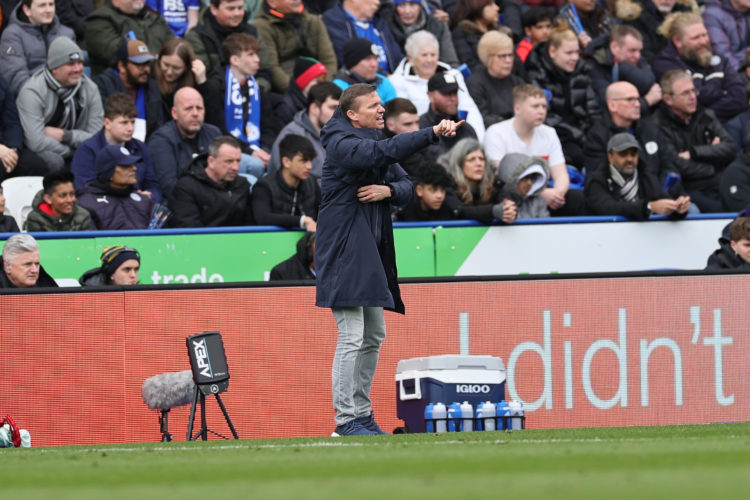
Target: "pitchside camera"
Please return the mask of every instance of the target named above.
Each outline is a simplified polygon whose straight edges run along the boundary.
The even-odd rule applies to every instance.
[[[186,339],[193,377],[195,383],[204,395],[218,394],[227,391],[229,380],[228,366],[222,338],[219,332],[206,332],[191,336]]]

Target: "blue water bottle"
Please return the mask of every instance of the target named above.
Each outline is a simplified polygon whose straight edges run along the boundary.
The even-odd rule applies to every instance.
[[[424,414],[425,422],[425,432],[430,433],[434,433],[434,423],[433,410],[434,406],[432,402],[426,405]]]
[[[448,432],[460,432],[462,414],[461,407],[460,403],[454,402],[448,407],[447,416],[447,428]]]

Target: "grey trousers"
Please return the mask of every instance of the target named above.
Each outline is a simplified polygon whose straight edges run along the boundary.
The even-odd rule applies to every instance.
[[[369,415],[372,407],[369,395],[378,360],[380,345],[386,336],[383,307],[345,307],[343,308],[331,308],[337,324],[338,338],[332,369],[332,384],[333,406],[336,412],[335,421],[337,426],[342,425],[356,418]]]

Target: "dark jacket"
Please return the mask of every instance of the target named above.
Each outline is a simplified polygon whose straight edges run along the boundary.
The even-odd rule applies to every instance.
[[[651,0],[618,0],[616,6],[616,14],[623,22],[636,28],[643,35],[643,44],[642,57],[650,63],[657,54],[667,47],[668,40],[659,33],[658,29],[665,19],[665,15],[659,12]],[[697,13],[697,5],[694,0],[677,0],[672,9],[672,13],[689,12],[694,4]]]
[[[66,216],[55,216],[42,209],[42,204],[48,205],[43,200],[44,191],[40,190],[35,196],[32,202],[32,210],[29,214],[25,222],[25,230],[29,232],[64,231],[73,231],[92,230],[93,226],[91,217],[88,211],[77,204],[75,205],[72,213]]]
[[[79,282],[82,287],[100,286],[108,286],[112,284],[106,277],[101,267],[97,267],[84,272],[84,273],[79,280]]]
[[[87,16],[93,12],[96,8],[94,0],[55,0],[56,13],[60,22],[64,25],[70,27],[75,33],[76,38],[79,42],[85,42],[84,37],[84,22]]]
[[[403,52],[405,42],[408,37],[416,31],[425,30],[435,35],[439,43],[439,59],[453,67],[457,67],[460,63],[454,47],[450,30],[446,24],[436,19],[433,15],[429,14],[421,7],[418,19],[413,25],[409,27],[404,26],[394,7],[386,9],[385,6],[381,12],[387,20],[392,34],[399,46]]]
[[[750,110],[746,110],[725,123],[724,122],[724,127],[734,140],[738,153],[743,153],[750,150],[750,141],[748,137],[748,129],[750,126]]]
[[[734,219],[724,227],[721,235],[718,240],[719,244],[719,248],[710,255],[707,262],[706,270],[734,269],[745,272],[750,271],[750,264],[737,255],[731,247],[729,229]],[[744,208],[738,215],[739,218],[747,215]]]
[[[472,74],[466,82],[468,90],[482,115],[486,127],[509,118],[513,117],[513,87],[525,83],[523,79],[513,74],[503,79],[499,79],[491,76],[484,66],[482,69]]]
[[[358,36],[354,27],[351,22],[349,17],[344,10],[340,2],[332,8],[326,11],[322,16],[322,20],[326,27],[337,57],[338,63],[340,67],[344,67],[343,58],[343,47],[350,39]],[[389,69],[389,73],[394,71],[399,62],[404,57],[400,47],[394,38],[386,21],[377,12],[372,20],[373,27],[380,33],[385,49]]]
[[[136,193],[133,188],[126,190],[116,190],[95,180],[86,185],[77,196],[78,204],[89,211],[95,229],[106,230],[147,229],[151,220],[154,202],[150,197]]]
[[[194,154],[208,153],[208,147],[213,139],[221,134],[221,130],[213,125],[204,123],[194,142],[181,135],[175,122],[171,120],[155,131],[151,136],[148,142],[148,147],[151,152],[154,169],[164,196],[168,197],[172,191],[182,171],[192,160]],[[192,147],[193,142],[195,146],[195,152]]]
[[[43,266],[40,265],[39,274],[36,284],[33,286],[34,288],[45,287],[58,287],[58,286],[54,279],[44,270]],[[5,272],[3,259],[0,255],[0,289],[13,289],[17,288],[9,279]]]
[[[581,24],[584,30],[592,39],[592,43],[602,38],[607,38],[611,30],[617,23],[614,17],[601,5],[597,4],[592,11],[587,13],[579,10],[578,13]]]
[[[744,210],[750,203],[750,157],[747,152],[743,152],[725,169],[721,176],[719,184],[719,191],[724,205],[728,211],[737,211]]]
[[[714,52],[726,56],[735,70],[744,65],[746,49],[750,40],[750,14],[736,10],[732,5],[730,0],[705,0],[704,22],[709,35]]]
[[[676,153],[684,151],[690,151],[690,161],[674,155],[673,164],[676,171],[681,175],[683,185],[687,191],[699,190],[718,185],[720,175],[723,170],[736,156],[736,147],[733,140],[720,123],[712,111],[699,107],[688,123],[684,122],[671,112],[668,107],[662,104],[652,117],[653,123],[659,127],[664,141],[669,143],[669,147]],[[716,145],[710,144],[716,136],[720,138],[720,143]]]
[[[391,204],[402,206],[408,203],[412,195],[413,188],[404,171],[396,162],[435,141],[436,137],[430,128],[385,139],[379,130],[354,128],[338,109],[322,130],[321,139],[327,153],[322,176],[322,201],[318,220],[315,259],[318,279],[316,304],[321,307],[338,307],[361,306],[383,307],[404,314],[404,307],[398,286],[394,243],[390,212]],[[373,184],[391,184],[394,198],[372,203],[359,203],[356,193],[358,188]]]
[[[164,115],[164,110],[162,96],[158,84],[153,78],[149,78],[146,87],[146,115],[147,137],[167,121],[169,117]],[[115,93],[128,93],[122,81],[116,70],[110,68],[97,75],[92,79],[97,86],[101,97],[103,106],[109,96]]]
[[[0,233],[9,233],[20,232],[18,226],[14,217],[0,214]]]
[[[453,137],[447,137],[443,136],[439,137],[437,142],[432,144],[427,147],[432,162],[439,156],[450,150],[460,140],[466,138],[478,139],[475,131],[468,122],[461,126]],[[454,121],[460,121],[457,116],[438,115],[430,106],[427,112],[420,116],[419,121],[419,127],[422,128],[436,126],[442,119],[450,119]]]
[[[477,27],[476,23],[465,18],[455,26],[452,31],[453,42],[459,62],[467,64],[472,73],[478,72],[484,67],[477,54],[477,47],[479,40],[484,33]]]
[[[307,110],[307,99],[299,88],[294,80],[291,80],[285,95],[280,95],[276,93],[271,93],[271,104],[273,108],[273,113],[282,129],[287,124],[292,121],[295,115],[302,110]]]
[[[270,281],[287,280],[315,280],[315,275],[310,271],[310,266],[313,261],[313,253],[310,248],[316,233],[308,232],[299,239],[296,245],[296,253],[291,257],[285,260],[273,267],[270,273]]]
[[[0,75],[0,143],[10,148],[15,148],[20,152],[23,148],[23,130],[20,122],[14,97],[6,80]]]
[[[253,225],[253,221],[250,198],[250,185],[246,178],[238,175],[227,187],[218,184],[208,177],[205,171],[208,154],[202,154],[194,159],[185,169],[174,188],[169,199],[168,204],[173,213],[169,220],[169,226],[174,227],[208,227]]]
[[[310,177],[301,182],[297,188],[288,185],[283,178],[280,169],[274,173],[263,177],[253,186],[252,204],[255,220],[258,225],[274,225],[292,229],[300,228],[301,215],[306,215],[317,221],[321,197],[320,189],[315,178]]]

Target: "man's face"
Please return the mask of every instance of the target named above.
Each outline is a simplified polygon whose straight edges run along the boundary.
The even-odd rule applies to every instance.
[[[615,63],[626,62],[635,66],[636,66],[641,57],[641,53],[643,46],[643,41],[629,35],[623,38],[619,43],[615,41],[610,43],[610,47]]]
[[[126,77],[131,88],[147,84],[150,74],[150,63],[137,64],[129,61],[125,63],[126,73]]]
[[[514,117],[527,126],[534,127],[541,125],[546,118],[547,112],[547,101],[545,97],[541,96],[533,96],[528,97],[519,104],[514,105]]]
[[[444,94],[436,90],[427,93],[433,108],[437,114],[451,116],[456,116],[458,112],[458,96],[457,92],[453,92],[446,94]]]
[[[38,280],[40,269],[40,256],[39,251],[22,252],[14,258],[13,263],[5,262],[5,271],[12,284],[19,288],[24,288],[34,286]]]
[[[133,186],[137,183],[137,178],[136,173],[137,169],[136,165],[117,165],[110,180],[110,186],[119,189],[124,189]]]
[[[420,3],[409,1],[400,4],[396,6],[396,11],[402,23],[406,26],[410,26],[417,22],[421,9]]]
[[[286,16],[294,15],[299,13],[302,4],[302,0],[266,0],[270,8],[277,11]]]
[[[239,69],[239,71],[248,76],[254,76],[259,69],[260,59],[257,53],[253,50],[244,50],[237,55],[231,56],[230,61],[232,65]]]
[[[563,71],[567,73],[572,73],[574,70],[580,58],[579,46],[577,40],[565,40],[557,47],[549,46],[549,55],[555,65]]]
[[[387,125],[389,130],[396,135],[404,133],[413,132],[419,130],[419,115],[415,113],[410,113],[404,112],[395,117],[389,118]]]
[[[526,35],[529,36],[534,44],[544,42],[548,40],[552,29],[552,22],[549,20],[543,20],[532,26],[528,27],[524,29]]]
[[[685,59],[704,67],[708,67],[713,56],[711,49],[710,40],[704,23],[697,23],[685,27],[681,37],[674,37],[672,40],[680,55]]]
[[[303,181],[309,178],[312,168],[312,160],[297,152],[292,158],[282,158],[282,163],[284,168],[288,169],[289,174],[294,178]]]
[[[697,109],[697,93],[695,87],[691,78],[681,78],[673,82],[671,94],[666,94],[664,97],[665,102],[675,114],[682,117],[686,117],[695,113]]]
[[[738,241],[731,241],[730,244],[732,249],[742,260],[746,262],[750,262],[750,241],[746,238],[742,238]]]
[[[138,278],[140,266],[140,262],[135,259],[128,259],[122,263],[112,275],[110,279],[111,279],[112,284],[121,286],[130,285],[134,285],[138,283]]]
[[[241,149],[232,146],[228,144],[222,144],[218,150],[216,157],[208,156],[208,164],[206,168],[207,175],[213,180],[219,184],[227,184],[232,182],[237,178],[242,154]]]
[[[349,70],[354,73],[355,73],[367,81],[375,79],[379,67],[378,60],[376,55],[369,55],[361,60]]]
[[[607,104],[609,110],[612,116],[621,119],[619,120],[634,121],[640,119],[641,115],[641,111],[639,95],[637,88],[632,85],[618,85],[617,91],[612,93],[613,95],[608,99]]]
[[[28,17],[31,24],[42,25],[48,25],[53,22],[55,14],[55,4],[54,0],[32,0],[30,7],[23,5],[22,8],[24,14]]]
[[[218,7],[211,5],[209,7],[211,14],[215,17],[218,24],[223,27],[230,28],[235,28],[240,25],[245,15],[244,6],[244,0],[228,0],[220,3]]]
[[[84,66],[82,62],[74,61],[62,65],[56,68],[51,70],[53,77],[64,87],[72,87],[78,84],[83,74]]]
[[[621,152],[611,151],[608,154],[609,161],[615,168],[619,172],[626,178],[632,176],[637,166],[638,160],[638,149],[634,148],[630,148]]]
[[[347,112],[347,116],[355,128],[361,128],[384,129],[384,124],[383,115],[385,111],[381,103],[380,96],[375,92],[370,93],[356,98],[352,108]]]
[[[126,14],[136,14],[140,12],[143,8],[145,4],[145,0],[112,0],[112,4],[121,11]]]
[[[104,127],[106,135],[115,143],[120,144],[131,140],[134,132],[135,121],[135,117],[128,117],[123,115],[119,115],[112,119],[104,117]]]
[[[328,96],[324,102],[319,106],[314,103],[310,106],[315,108],[315,112],[317,115],[317,122],[318,128],[322,128],[330,119],[338,106],[339,102],[338,100]]]
[[[419,199],[420,203],[422,209],[428,211],[436,211],[440,209],[445,199],[446,191],[444,187],[430,184],[423,185],[419,184],[415,189],[416,194]]]
[[[176,96],[172,110],[172,116],[181,134],[187,137],[194,137],[200,130],[203,125],[205,117],[205,109],[202,97],[198,92],[187,91]]]
[[[61,183],[56,186],[51,194],[44,194],[43,197],[44,201],[50,205],[54,213],[60,216],[66,216],[72,214],[75,207],[76,199],[74,186],[72,182],[65,183]]]
[[[571,3],[575,6],[578,11],[587,12],[585,13],[591,12],[595,9],[596,5],[596,0],[572,0]]]

